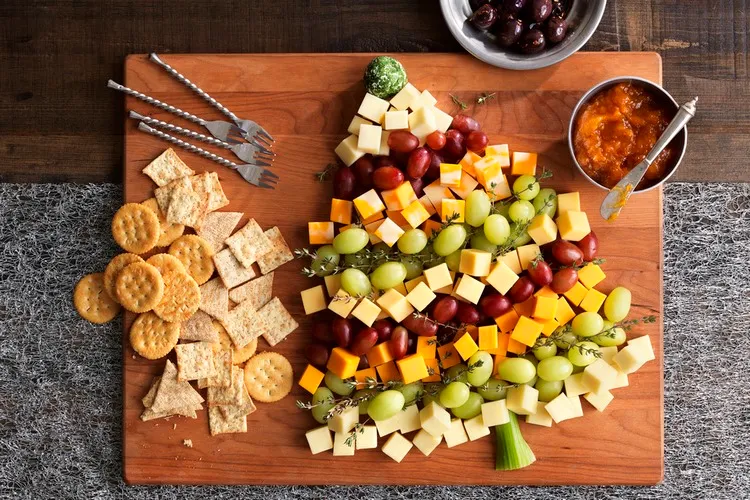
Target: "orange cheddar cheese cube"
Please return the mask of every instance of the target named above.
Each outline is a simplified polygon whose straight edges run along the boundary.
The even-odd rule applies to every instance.
[[[519,355],[525,354],[528,349],[528,346],[512,338],[512,333],[508,342],[507,352],[513,353]]]
[[[513,152],[512,159],[511,174],[515,176],[524,175],[536,175],[537,157],[537,153],[519,152]]]
[[[546,336],[550,336],[560,325],[558,321],[554,319],[550,319],[543,323],[542,333]]]
[[[408,221],[404,218],[403,211],[393,210],[386,210],[386,217],[392,219],[400,228],[408,227],[409,225]]]
[[[431,359],[425,359],[425,363],[427,367],[428,376],[422,379],[423,382],[441,382],[439,363],[436,357]]]
[[[488,145],[485,149],[485,156],[492,156],[497,158],[499,163],[503,167],[510,167],[510,155],[509,148],[508,144],[500,144],[498,145]]]
[[[498,378],[500,378],[496,376],[498,375],[499,365],[508,357],[505,355],[494,355],[493,369],[492,373],[494,377]],[[508,336],[503,336],[509,338],[509,334]]]
[[[404,233],[404,230],[400,227],[389,217],[388,217],[378,226],[374,233],[374,235],[390,247],[392,247]]]
[[[591,312],[598,312],[601,307],[606,299],[606,295],[600,292],[593,288],[589,289],[579,305],[584,311]]]
[[[494,319],[500,331],[505,334],[512,332],[519,320],[519,316],[517,312],[513,309],[510,310],[497,318]]]
[[[465,200],[448,199],[444,199],[442,203],[441,214],[442,221],[447,221],[450,217],[453,223],[464,222],[465,218]]]
[[[440,186],[458,188],[461,184],[462,168],[459,164],[441,163],[440,166]]]
[[[551,320],[555,317],[557,306],[557,297],[553,298],[545,296],[537,296],[534,305],[533,318],[543,320],[542,323],[547,320]]]
[[[345,224],[351,224],[353,203],[350,201],[333,198],[331,204],[330,221]]]
[[[385,219],[381,219],[364,225],[364,229],[368,232],[370,243],[374,245],[382,241],[377,235],[376,233],[378,229],[383,223]]]
[[[317,390],[324,377],[324,373],[312,365],[308,364],[298,383],[305,390],[312,394]]]
[[[574,306],[579,306],[581,302],[587,293],[587,289],[580,282],[576,282],[574,286],[563,294]]]
[[[382,198],[388,210],[402,210],[418,199],[409,181],[404,181],[401,185],[396,188],[391,190],[381,191]]]
[[[542,213],[534,217],[531,221],[527,229],[528,234],[537,245],[543,245],[551,242],[555,240],[557,236],[557,226],[553,220],[546,214]]]
[[[503,170],[502,169],[498,158],[493,156],[486,156],[481,159],[474,162],[473,166],[475,171],[475,176],[478,182],[484,186],[487,186],[485,173],[492,174],[489,176],[495,175]]]
[[[386,383],[391,381],[395,381],[402,380],[398,369],[396,365],[393,361],[389,361],[376,367],[377,374],[382,382]]]
[[[430,238],[434,232],[439,231],[442,226],[443,225],[439,222],[431,219],[427,219],[423,224],[421,228],[425,233]]]
[[[587,288],[591,289],[603,281],[606,277],[605,273],[601,269],[599,265],[592,263],[590,263],[578,271],[579,281]]]
[[[467,151],[464,157],[460,160],[459,165],[462,167],[463,171],[473,177],[477,175],[474,167],[474,163],[481,160],[483,158],[471,151]]]
[[[566,212],[571,211],[580,211],[580,197],[579,192],[572,192],[570,193],[563,193],[557,195],[558,206],[557,211],[558,216]]]
[[[441,368],[445,370],[460,363],[461,361],[460,355],[454,346],[454,343],[449,343],[437,347],[438,359],[439,359]]]
[[[511,339],[519,342],[527,346],[533,346],[542,331],[543,325],[537,322],[532,319],[525,316],[521,316],[511,335]]]
[[[536,299],[536,297],[532,297],[521,303],[513,304],[513,309],[517,312],[519,316],[526,316],[530,317],[533,315]]]
[[[496,325],[491,325],[489,326],[482,326],[478,328],[478,334],[479,340],[478,345],[479,349],[492,353],[498,348],[498,329]]]
[[[447,198],[451,200],[455,198],[449,188],[441,186],[439,178],[429,185],[424,187],[423,190],[426,195],[438,214],[442,214],[442,201]]]
[[[429,219],[431,214],[426,210],[420,199],[413,202],[399,213],[406,223],[412,228],[417,228],[424,222]],[[429,200],[425,200],[429,203]]]
[[[397,361],[396,363],[404,384],[415,382],[429,376],[427,366],[423,357],[419,354],[413,354]]]
[[[510,197],[512,193],[506,176],[499,165],[494,165],[488,168],[483,171],[484,179],[484,187],[492,200],[501,200]]]
[[[495,350],[494,354],[498,359],[498,357],[503,358],[507,356],[508,348],[509,343],[511,334],[509,333],[498,333],[498,346]]]
[[[427,195],[426,194],[421,197],[418,200],[425,210],[429,215],[430,216],[434,215],[437,213],[435,208],[434,206]]]
[[[368,379],[377,380],[377,375],[375,367],[370,367],[370,368],[359,370],[355,372],[354,377],[358,388],[366,387],[368,383]]]
[[[384,211],[379,211],[381,212],[377,212],[370,216],[366,218],[360,220],[360,223],[365,226],[366,226],[373,223],[377,221],[381,221],[385,218]]]
[[[309,243],[313,245],[323,245],[332,243],[334,238],[334,222],[308,222]]]
[[[557,225],[561,239],[571,241],[579,241],[589,234],[591,230],[587,216],[585,212],[569,210],[561,214],[557,219]]]
[[[558,295],[548,286],[544,286],[534,293],[534,296],[537,297],[542,296],[557,299]]]
[[[561,325],[565,325],[569,322],[575,317],[575,313],[568,302],[565,297],[559,297],[556,311],[555,320]]]
[[[479,350],[479,348],[477,344],[474,340],[469,333],[465,333],[462,337],[453,344],[454,349],[456,350],[463,360],[467,360],[469,358]]]
[[[366,354],[366,356],[369,366],[374,367],[381,365],[393,360],[393,356],[390,350],[389,344],[387,341],[376,345],[369,350]]]
[[[464,172],[461,177],[461,180],[459,186],[450,188],[456,195],[465,200],[474,190],[477,186],[478,182],[475,178],[468,174]]]
[[[417,336],[417,342],[416,353],[421,355],[425,360],[436,359],[437,341],[437,337],[435,336],[430,337],[422,336]]]
[[[376,214],[386,209],[380,197],[374,189],[371,189],[353,200],[354,205],[363,221]]]
[[[342,379],[347,379],[353,377],[357,369],[360,360],[359,356],[354,355],[339,346],[332,349],[326,368]]]

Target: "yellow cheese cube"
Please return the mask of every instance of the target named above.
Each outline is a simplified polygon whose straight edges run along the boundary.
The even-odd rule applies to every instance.
[[[536,411],[533,413],[526,416],[526,422],[530,424],[543,426],[548,427],[552,427],[552,419],[551,417],[545,408],[546,404],[545,402],[538,401],[536,407]]]
[[[403,211],[391,210],[386,210],[386,216],[392,220],[400,227],[403,229],[411,227],[408,222],[403,215]]]
[[[401,412],[401,416],[399,426],[399,430],[403,435],[420,429],[421,425],[419,414],[419,410],[416,404],[405,407]]]
[[[429,376],[424,359],[420,354],[415,354],[403,358],[397,361],[396,362],[398,368],[404,383],[407,384],[417,381]]]
[[[418,276],[418,277],[408,281],[404,283],[407,293],[412,291],[419,283],[425,283],[426,285],[426,280],[424,276]]]
[[[326,301],[322,284],[314,287],[301,291],[301,297],[306,316],[322,310],[326,309]]]
[[[528,346],[512,338],[509,338],[507,352],[513,353],[519,355],[525,354],[528,349]]]
[[[511,309],[511,310],[505,313],[499,317],[495,319],[496,324],[502,333],[506,334],[512,332],[519,320],[519,316],[515,310]]]
[[[608,363],[612,365],[613,363],[613,357],[617,354],[618,350],[617,346],[599,346],[599,350],[601,354],[601,359]]]
[[[565,325],[575,317],[575,313],[568,302],[564,297],[559,297],[558,302],[555,319],[560,325]]]
[[[374,421],[379,435],[383,437],[393,433],[399,430],[403,413],[400,411],[388,419],[384,420]]]
[[[499,163],[501,167],[506,167],[510,166],[510,154],[508,144],[501,144],[497,145],[488,145],[485,149],[485,156],[492,156],[497,157]]]
[[[461,338],[456,341],[453,345],[456,350],[463,360],[467,360],[469,358],[479,350],[479,348],[474,340],[469,333],[465,333]]]
[[[365,226],[366,226],[378,221],[382,221],[385,217],[384,212],[380,211],[373,214],[366,218],[362,218],[360,219],[360,223]]]
[[[384,242],[390,247],[392,247],[404,233],[403,229],[396,224],[391,218],[386,218],[377,228],[374,233],[380,240]]]
[[[578,277],[580,282],[587,288],[591,289],[603,281],[606,277],[605,273],[601,269],[599,265],[593,263],[589,263],[578,271]]]
[[[405,284],[403,283],[401,283],[392,288],[392,289],[398,291],[400,294],[405,296],[408,292],[406,289]]]
[[[440,382],[441,380],[439,362],[436,357],[431,359],[426,359],[425,363],[427,366],[429,376],[422,379],[423,382]]]
[[[449,343],[437,347],[438,359],[439,359],[441,368],[445,370],[460,363],[461,361],[460,356],[454,346],[454,343]]]
[[[461,419],[456,418],[451,420],[451,428],[443,434],[447,447],[451,448],[467,442],[468,440],[463,423]]]
[[[486,351],[493,351],[497,349],[498,345],[498,329],[496,325],[491,325],[489,326],[482,326],[478,328],[478,333],[479,343],[478,345],[479,349]]]
[[[381,195],[389,211],[390,210],[402,210],[418,199],[410,182],[406,181],[393,190],[382,191]]]
[[[354,378],[357,383],[357,388],[363,388],[367,386],[370,381],[377,381],[377,376],[375,367],[370,367],[370,368],[359,370],[354,373]]]
[[[341,274],[336,274],[334,275],[325,276],[324,279],[325,284],[327,293],[329,297],[333,297],[341,288]]]
[[[340,142],[334,151],[336,154],[346,166],[350,166],[358,159],[365,155],[365,152],[357,149],[358,143],[358,139],[357,135],[352,134]]]
[[[461,184],[462,170],[461,166],[457,164],[441,163],[440,166],[440,184],[445,187],[451,187],[458,188]]]
[[[445,132],[449,129],[452,124],[453,118],[450,114],[443,111],[433,106],[432,110],[435,116],[436,125],[436,129],[441,132]]]
[[[410,132],[419,138],[423,138],[425,137],[437,129],[437,122],[432,106],[422,106],[410,113],[408,119]]]
[[[397,367],[393,360],[377,366],[376,370],[381,381],[385,383],[391,381],[396,381],[400,380],[400,374]]]
[[[468,174],[464,172],[461,176],[461,181],[459,186],[450,188],[456,195],[465,200],[474,190],[478,186],[478,181]]]
[[[375,123],[381,123],[384,115],[390,107],[390,103],[367,92],[357,112],[357,114],[362,116]]]
[[[315,367],[309,364],[308,364],[300,379],[298,383],[301,387],[307,391],[312,394],[316,391],[322,381],[324,377],[324,373],[319,370]]]
[[[327,308],[333,312],[346,319],[357,304],[358,300],[350,295],[341,288],[332,298]]]
[[[408,114],[409,114],[407,110],[398,110],[396,111],[389,111],[385,113],[384,122],[384,126],[385,130],[392,130],[407,129],[409,125],[408,122]]]
[[[600,412],[603,412],[609,404],[615,397],[607,390],[603,390],[599,392],[590,392],[584,395],[584,399],[585,399]]]
[[[384,220],[380,220],[364,225],[364,228],[367,232],[369,236],[370,242],[373,245],[381,242],[382,240],[378,237],[376,233],[379,227],[383,224]]]
[[[561,239],[571,241],[579,241],[591,232],[589,222],[586,213],[581,211],[568,210],[557,218],[557,225]]]
[[[419,413],[420,421],[422,429],[432,436],[438,437],[449,431],[451,426],[451,417],[447,410],[434,401],[424,407]]]
[[[516,275],[520,274],[523,270],[521,266],[517,251],[514,249],[498,257],[497,260],[499,262],[504,262]]]
[[[416,434],[412,440],[413,445],[425,456],[429,456],[439,445],[442,441],[442,434],[436,437],[430,434],[423,429]]]
[[[557,236],[557,227],[554,221],[546,214],[539,214],[532,219],[528,227],[527,231],[535,243],[539,245],[543,245],[551,242],[555,240]]]
[[[402,211],[401,215],[412,228],[417,228],[430,217],[430,213],[425,208],[420,199],[413,202]],[[427,203],[430,203],[427,198]]]
[[[591,388],[587,386],[583,378],[583,372],[575,373],[564,380],[565,392],[568,397],[576,397],[591,391]]]
[[[525,316],[520,316],[519,320],[512,332],[511,339],[519,342],[527,346],[533,346],[542,331],[543,325]]]
[[[404,459],[413,446],[411,442],[400,434],[401,433],[396,432],[384,443],[381,449],[384,453],[396,462],[399,463]]]
[[[526,384],[523,384],[517,387],[511,387],[507,389],[506,401],[507,409],[519,415],[528,415],[536,413],[539,393],[536,389]]]
[[[563,294],[574,306],[579,306],[579,305],[587,293],[587,289],[580,282],[576,282],[574,286]],[[580,272],[579,275],[580,278]]]
[[[575,211],[577,212],[581,210],[580,205],[580,197],[579,192],[573,192],[569,193],[563,193],[557,195],[558,206],[557,211],[558,217],[568,211]]]
[[[491,427],[505,424],[509,422],[509,416],[507,407],[507,403],[505,399],[494,401],[486,402],[481,405],[481,413],[484,425]]]
[[[629,340],[627,344],[637,349],[642,358],[647,361],[654,360],[655,356],[650,338],[647,334],[642,336]]]
[[[498,164],[484,170],[484,185],[487,192],[493,201],[506,199],[512,195],[512,194],[506,175],[502,173],[502,169]]]
[[[305,434],[310,450],[313,455],[333,449],[334,446],[330,431],[327,425],[309,431]]]
[[[542,325],[542,333],[547,336],[550,336],[560,325],[558,321],[554,319],[550,319],[545,321]]]
[[[454,292],[453,281],[455,278],[456,273],[452,271],[449,271],[449,272],[451,279],[451,283],[441,288],[440,288],[433,290],[436,294],[449,294],[454,295]],[[429,282],[428,285],[429,287]]]
[[[511,174],[515,176],[524,175],[536,175],[537,155],[536,153],[520,152],[513,152],[512,161]]]
[[[575,408],[568,397],[564,394],[559,394],[559,395],[546,404],[544,408],[555,423],[559,423],[565,420],[576,417],[576,413]]]
[[[579,396],[567,396],[573,408],[573,418],[583,417],[583,412],[582,407]]]
[[[362,298],[358,305],[354,309],[352,312],[352,316],[358,319],[368,326],[372,326],[372,325],[382,310],[367,298]]]
[[[431,237],[433,233],[440,230],[442,226],[440,222],[433,220],[429,219],[422,224],[421,228],[425,233],[429,237],[427,238]]]
[[[478,277],[490,275],[490,266],[492,262],[492,254],[483,250],[469,249],[463,249],[460,254],[459,272]]]
[[[333,198],[331,204],[330,221],[345,224],[351,224],[351,220],[353,203],[350,201]]]
[[[377,304],[384,310],[398,323],[404,320],[408,316],[414,312],[414,309],[404,296],[396,290],[392,288],[385,292],[382,296],[377,299]]]
[[[333,222],[308,222],[309,243],[315,245],[323,245],[332,243],[334,238],[334,226]]]
[[[617,376],[615,380],[609,390],[625,387],[629,385],[628,375],[621,371],[617,366],[612,363],[612,367],[613,366],[617,372]]]
[[[532,262],[540,256],[541,256],[541,251],[538,244],[529,244],[527,245],[521,246],[516,249],[518,254],[519,260],[522,270],[527,270]]]
[[[355,446],[356,450],[373,449],[377,448],[378,442],[377,428],[373,425],[364,425],[356,435]]]
[[[538,296],[535,301],[533,314],[532,315],[534,319],[540,319],[542,324],[543,323],[548,320],[553,320],[555,316],[557,307],[557,297],[553,298],[544,296]]]
[[[389,344],[387,341],[376,345],[369,350],[366,355],[369,366],[374,367],[387,363],[393,360],[393,356],[390,350]]]
[[[448,286],[452,286],[453,280],[449,270],[447,264],[443,263],[439,265],[425,270],[424,269],[423,273],[428,285],[432,291]]]
[[[419,283],[415,288],[406,295],[406,299],[413,307],[419,311],[423,311],[436,297],[435,293],[424,283]]]
[[[435,208],[427,195],[426,194],[421,197],[418,200],[428,214],[431,216],[437,213]]]
[[[483,158],[472,151],[468,151],[459,163],[464,171],[471,176],[474,177],[476,176],[476,172],[474,167],[474,163],[481,160]]]
[[[396,110],[405,110],[410,107],[412,102],[420,97],[420,93],[411,83],[407,83],[396,95],[391,98],[390,103]]]
[[[360,125],[365,124],[372,125],[372,122],[364,118],[355,115],[351,121],[347,129],[350,134],[357,135],[359,134],[359,129]]]
[[[342,379],[347,379],[353,377],[357,369],[360,360],[359,356],[352,354],[340,347],[336,347],[332,349],[326,368]]]
[[[480,414],[470,419],[464,420],[464,424],[465,430],[470,441],[474,441],[490,434],[490,429],[484,424],[483,418],[481,414]]]
[[[418,98],[416,98],[411,102],[410,107],[415,111],[423,107],[433,108],[437,101],[428,90],[423,90]]]
[[[417,336],[417,342],[416,353],[421,355],[425,360],[436,359],[437,340],[436,336],[429,337],[423,336]]]
[[[379,154],[381,139],[382,127],[378,125],[374,125],[362,124],[359,131],[357,149],[366,153],[375,154]]]
[[[594,312],[598,312],[601,307],[606,299],[606,295],[600,292],[593,288],[590,288],[587,292],[580,304],[580,307],[585,311]]]
[[[364,224],[366,219],[385,210],[385,206],[375,190],[371,189],[353,200],[353,202]]]
[[[450,220],[455,223],[464,222],[465,218],[465,200],[444,199],[442,203],[442,211],[441,215],[444,222]]]
[[[388,141],[391,131],[382,131],[381,136],[380,148],[378,154],[378,155],[383,156],[388,156],[390,153],[390,149],[388,145]]]
[[[598,393],[610,389],[614,383],[617,377],[617,370],[608,363],[602,359],[598,359],[584,368],[582,380],[585,385],[590,388],[592,392]]]
[[[534,296],[537,297],[542,296],[551,298],[556,299],[558,299],[558,295],[548,286],[544,286],[534,293]]]
[[[531,317],[533,314],[536,298],[532,296],[532,297],[521,303],[512,304],[514,309],[520,316],[524,316]]]
[[[494,156],[486,156],[481,159],[476,161],[473,164],[475,176],[479,183],[486,187],[487,185],[485,173],[487,173],[491,176],[497,175],[497,172],[503,172],[498,158]]]
[[[438,179],[429,185],[424,187],[423,190],[425,194],[434,207],[437,213],[442,214],[442,203],[443,199],[455,199],[455,198],[449,188],[440,185],[440,179]]]
[[[496,264],[485,280],[501,294],[506,294],[519,278],[515,272],[503,261]]]
[[[485,286],[482,282],[468,275],[463,275],[456,289],[456,294],[461,297],[474,304],[477,304],[484,290]]]

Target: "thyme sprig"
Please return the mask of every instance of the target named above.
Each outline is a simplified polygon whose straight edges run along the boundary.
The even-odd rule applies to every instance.
[[[352,430],[347,438],[344,443],[349,447],[356,445],[357,439],[357,434],[364,434],[364,426],[370,421],[370,417],[363,423],[357,423]]]
[[[496,93],[495,92],[491,93],[487,93],[485,92],[476,97],[475,101],[477,105],[482,105],[496,97]]]
[[[324,169],[320,171],[315,173],[315,176],[318,182],[323,182],[331,176],[333,171],[336,167],[336,165],[332,163],[328,163]]]
[[[401,381],[393,380],[386,382],[379,382],[375,379],[371,377],[366,377],[364,382],[358,382],[353,379],[348,379],[344,381],[345,385],[354,389],[376,390],[381,391],[396,389],[404,385]]]
[[[453,94],[449,94],[454,104],[461,108],[459,109],[466,110],[469,106],[459,98]]]
[[[479,368],[483,366],[484,362],[483,360],[479,360],[464,368],[457,370],[456,373],[451,376],[448,376],[447,373],[442,374],[441,381],[444,385],[447,385],[454,381],[458,380],[463,374],[472,372],[474,369]]]

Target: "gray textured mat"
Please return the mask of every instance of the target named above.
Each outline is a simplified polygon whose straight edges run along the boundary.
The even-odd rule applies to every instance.
[[[81,275],[104,267],[116,250],[108,235],[110,218],[120,203],[120,185],[0,185],[0,497],[47,498],[228,498],[264,496],[268,498],[488,498],[748,498],[750,494],[750,358],[750,283],[747,276],[750,259],[750,185],[669,184],[665,193],[665,283],[666,407],[665,482],[656,488],[599,487],[531,488],[421,488],[193,487],[127,487],[122,483],[120,459],[121,363],[119,322],[98,327],[79,320],[71,304],[71,288]]]

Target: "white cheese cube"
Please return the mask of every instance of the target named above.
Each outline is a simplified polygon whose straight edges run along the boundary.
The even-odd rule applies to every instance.
[[[378,444],[378,436],[376,427],[373,425],[364,425],[357,434],[356,441],[356,450],[373,449],[377,448]]]
[[[506,401],[507,409],[519,415],[528,415],[536,413],[539,391],[528,385],[524,384],[518,387],[512,387],[507,390]]]
[[[607,346],[603,347],[598,347],[601,354],[601,359],[608,363],[608,364],[612,364],[613,357],[617,354],[618,350],[617,346]]]
[[[573,410],[571,418],[583,417],[583,411],[579,396],[567,396]]]
[[[308,431],[305,435],[309,445],[312,454],[316,454],[333,449],[333,442],[330,431],[327,426],[322,426]]]
[[[334,437],[333,454],[335,456],[353,456],[355,453],[355,443],[353,438],[350,432],[344,433],[335,433]]]
[[[584,395],[584,398],[598,410],[598,411],[603,412],[608,405],[614,398],[614,396],[608,390],[604,390],[600,392],[590,392]]]
[[[350,134],[359,135],[360,125],[365,124],[372,125],[372,122],[364,118],[355,115],[349,125],[348,129],[347,129]]]
[[[622,349],[612,358],[613,365],[626,374],[632,373],[640,369],[647,360],[643,352],[636,346],[627,345]]]
[[[365,152],[361,151],[357,148],[358,144],[358,137],[352,134],[346,138],[336,147],[334,151],[341,160],[346,166],[351,166],[355,161],[364,156]]]
[[[380,148],[378,154],[386,156],[390,154],[390,149],[388,145],[388,139],[391,131],[383,131],[381,134],[381,141]]]
[[[591,391],[591,388],[587,386],[583,380],[583,372],[578,372],[580,373],[573,374],[566,378],[564,382],[566,395],[569,397],[578,396],[586,393]]]
[[[456,418],[451,420],[450,430],[443,434],[447,447],[451,448],[467,442],[468,438],[465,431],[463,423],[461,419]]]
[[[414,437],[412,441],[413,445],[426,456],[429,456],[437,447],[442,441],[442,435],[435,437],[422,428]]]
[[[360,128],[357,149],[366,153],[374,154],[378,154],[380,149],[382,128],[377,125],[373,125],[361,124]]]
[[[406,295],[407,301],[416,309],[421,312],[436,298],[436,294],[423,282],[421,282]]]
[[[406,434],[420,429],[421,427],[420,412],[416,405],[413,404],[405,408],[401,411],[401,415],[399,431],[403,434]]]
[[[385,113],[384,126],[385,130],[393,130],[408,129],[409,125],[408,118],[408,111],[404,110],[398,111],[389,111]]]
[[[444,133],[449,129],[453,121],[453,117],[449,114],[437,108],[433,108],[433,112],[435,116],[437,130],[438,130]]]
[[[614,363],[609,363],[617,371],[617,375],[612,385],[609,390],[618,388],[627,387],[629,384],[628,375],[621,371]]]
[[[336,295],[341,288],[341,274],[332,275],[326,276],[325,275],[324,280],[327,292],[329,297]]]
[[[371,121],[376,123],[380,123],[384,115],[387,111],[390,105],[390,103],[371,94],[367,93],[362,101],[357,113]]]
[[[509,416],[506,401],[507,400],[504,399],[495,401],[483,403],[481,406],[481,410],[484,424],[488,427],[492,427],[505,424],[509,422]]]
[[[333,415],[328,421],[328,428],[336,433],[342,434],[349,433],[359,422],[359,412],[357,407],[349,407],[340,413]]]
[[[544,408],[555,423],[559,423],[565,420],[576,417],[576,411],[573,405],[565,394],[559,394],[558,396],[546,404]]]
[[[538,425],[548,427],[552,427],[552,419],[550,415],[545,408],[546,403],[542,402],[537,402],[536,412],[526,416],[526,422],[530,424]]]
[[[451,417],[447,410],[446,410],[433,401],[422,409],[419,413],[421,427],[432,436],[438,437],[451,430]]]
[[[465,430],[470,441],[474,441],[490,434],[490,430],[484,423],[482,415],[481,414],[474,417],[463,422]]]
[[[414,445],[399,433],[394,433],[381,448],[384,453],[395,461],[400,463]]]
[[[397,431],[400,429],[401,423],[402,412],[399,412],[392,417],[388,419],[379,421],[375,421],[375,425],[377,428],[378,433],[380,437],[384,437]]]
[[[412,100],[410,106],[414,112],[425,107],[432,108],[437,103],[437,99],[427,90],[423,90],[419,97]]]
[[[418,137],[425,137],[437,129],[436,121],[434,113],[432,112],[432,108],[423,107],[418,110],[413,112],[409,116],[409,126],[411,133]]]
[[[380,224],[374,233],[380,240],[384,242],[390,247],[392,247],[404,233],[404,230],[399,226],[389,217]]]
[[[602,359],[598,359],[584,368],[582,381],[586,386],[590,387],[591,392],[600,392],[611,388],[617,377],[617,370]]]
[[[627,342],[628,346],[633,346],[637,348],[639,352],[641,352],[646,361],[654,360],[655,356],[650,338],[648,335],[645,335],[640,337],[632,339]]]
[[[414,87],[411,83],[407,83],[396,95],[391,98],[390,103],[392,106],[398,110],[405,110],[411,106],[412,101],[420,97],[420,91]]]

